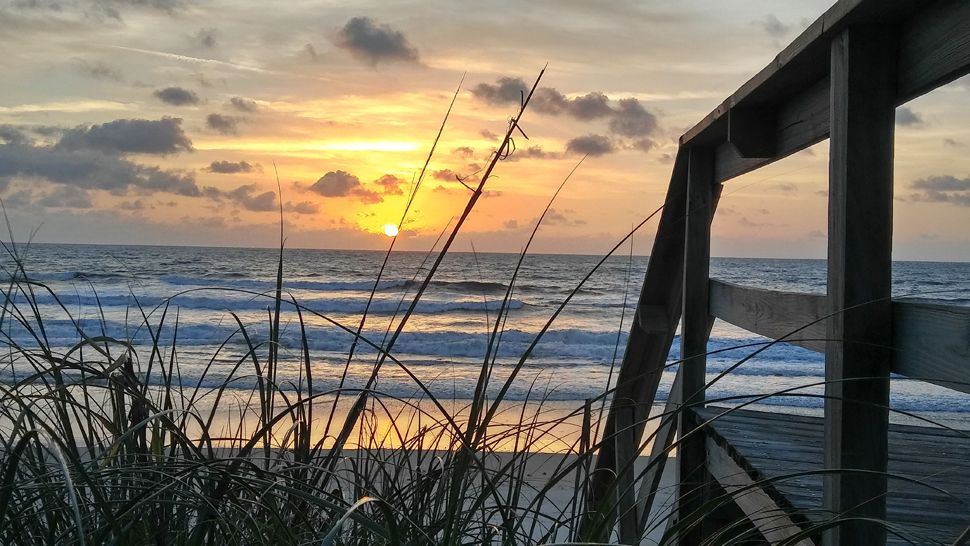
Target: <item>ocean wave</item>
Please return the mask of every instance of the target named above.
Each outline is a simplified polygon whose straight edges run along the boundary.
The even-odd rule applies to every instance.
[[[121,308],[134,309],[139,307],[147,311],[163,306],[167,303],[172,307],[191,309],[222,311],[262,311],[275,305],[270,297],[255,297],[226,291],[223,296],[208,296],[201,290],[168,298],[161,298],[156,296],[138,297],[132,295],[110,294],[99,295],[89,294],[62,294],[55,297],[47,293],[34,295],[33,302],[42,305],[63,305],[69,308],[78,307],[96,309]],[[464,299],[447,301],[422,299],[414,311],[419,314],[494,312],[502,308],[502,301],[494,299],[490,300]],[[363,298],[307,298],[296,300],[301,307],[322,314],[361,314],[367,307],[367,300]],[[368,309],[369,314],[389,314],[408,309],[409,299],[402,302],[400,298],[373,300]],[[526,302],[513,298],[505,308],[515,310],[525,308]],[[13,297],[13,304],[24,305],[25,301],[21,295]],[[284,296],[283,309],[293,309],[293,303]]]

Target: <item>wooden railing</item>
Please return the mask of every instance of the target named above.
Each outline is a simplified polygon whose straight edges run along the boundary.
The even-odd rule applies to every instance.
[[[755,76],[682,137],[606,426],[590,494],[590,513],[585,524],[587,538],[607,538],[617,523],[621,543],[635,543],[649,515],[668,448],[677,432],[683,440],[678,446],[679,511],[684,514],[702,505],[709,464],[702,434],[688,435],[695,423],[674,410],[681,404],[702,405],[704,400],[707,343],[714,316],[751,331],[826,354],[825,467],[859,469],[872,472],[832,473],[824,478],[824,509],[857,518],[824,533],[825,545],[883,544],[886,536],[875,535],[860,519],[885,517],[889,375],[890,371],[970,393],[970,309],[890,300],[894,114],[895,107],[970,72],[970,0],[840,0]],[[830,139],[828,287],[826,295],[786,293],[739,286],[709,279],[710,229],[722,183],[825,140]],[[653,463],[636,496],[630,494],[629,477],[675,333],[682,317],[682,358],[667,412],[681,417],[662,420],[651,454]],[[697,544],[698,532],[682,534],[680,544]]]

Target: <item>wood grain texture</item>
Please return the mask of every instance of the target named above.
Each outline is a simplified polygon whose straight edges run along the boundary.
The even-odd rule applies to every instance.
[[[831,42],[831,122],[829,170],[828,304],[825,401],[825,467],[866,471],[826,474],[823,484],[824,506],[829,512],[860,518],[823,533],[823,546],[884,545],[887,532],[862,518],[884,519],[885,511],[888,412],[892,333],[891,280],[893,163],[895,111],[895,36],[891,28],[883,26],[850,27]]]
[[[890,536],[888,543],[893,546],[907,544],[909,539],[918,544],[951,544],[970,523],[967,507],[970,502],[970,434],[937,428],[893,425],[889,429],[888,495],[886,519],[904,536]],[[823,437],[823,422],[821,418],[744,410],[728,410],[724,408],[710,407],[695,411],[701,419],[708,421],[707,431],[713,441],[755,482],[762,481],[763,489],[774,503],[787,512],[794,523],[803,527],[824,522],[831,517],[822,507]],[[810,472],[814,474],[793,478],[793,473]]]
[[[824,319],[826,306],[825,296],[821,295],[776,291],[747,287],[714,279],[710,280],[710,310],[712,315],[725,321],[774,340],[782,339],[786,342],[820,352],[824,351],[827,333]]]
[[[681,331],[680,396],[684,403],[691,406],[703,404],[707,370],[706,357],[711,321],[708,305],[710,250],[710,231],[713,203],[720,187],[713,184],[713,153],[709,148],[695,147],[690,150],[685,235],[682,327]],[[681,414],[679,434],[682,439],[678,449],[679,513],[690,514],[701,508],[707,499],[706,451],[702,434],[692,434],[694,421]],[[705,540],[703,525],[699,525],[680,537],[680,545],[685,546],[700,544]]]
[[[774,544],[785,541],[794,546],[815,546],[814,541],[807,539],[791,540],[802,531],[801,527],[794,523],[788,512],[780,507],[769,494],[765,492],[749,474],[737,464],[724,447],[717,444],[710,436],[705,441],[708,462],[711,474],[732,498],[768,542]]]
[[[919,379],[970,394],[970,308],[901,301],[895,301],[893,305],[893,327],[892,372]]]

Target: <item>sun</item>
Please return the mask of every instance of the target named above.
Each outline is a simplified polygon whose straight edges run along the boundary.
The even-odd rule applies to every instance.
[[[399,232],[398,226],[395,224],[389,224],[391,223],[383,225],[383,231],[386,236],[391,237],[396,237]]]

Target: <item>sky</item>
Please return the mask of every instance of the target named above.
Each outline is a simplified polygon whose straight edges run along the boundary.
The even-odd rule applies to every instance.
[[[382,249],[389,244],[384,225],[397,225],[453,97],[455,103],[398,238],[397,249],[425,250],[466,205],[470,185],[499,143],[521,95],[548,66],[515,140],[515,152],[499,162],[454,249],[517,253],[555,190],[582,159],[540,227],[534,251],[603,254],[663,202],[679,136],[759,70],[831,3],[827,0],[726,0],[369,1],[93,0],[0,0],[0,70],[0,195],[16,238],[48,242],[272,247],[277,245],[280,203],[289,247]],[[894,253],[896,260],[970,260],[970,80],[963,78],[897,109]],[[713,228],[712,253],[724,256],[825,257],[826,241],[827,141],[772,165],[726,183]],[[654,220],[634,237],[634,252],[647,254],[657,225]]]

